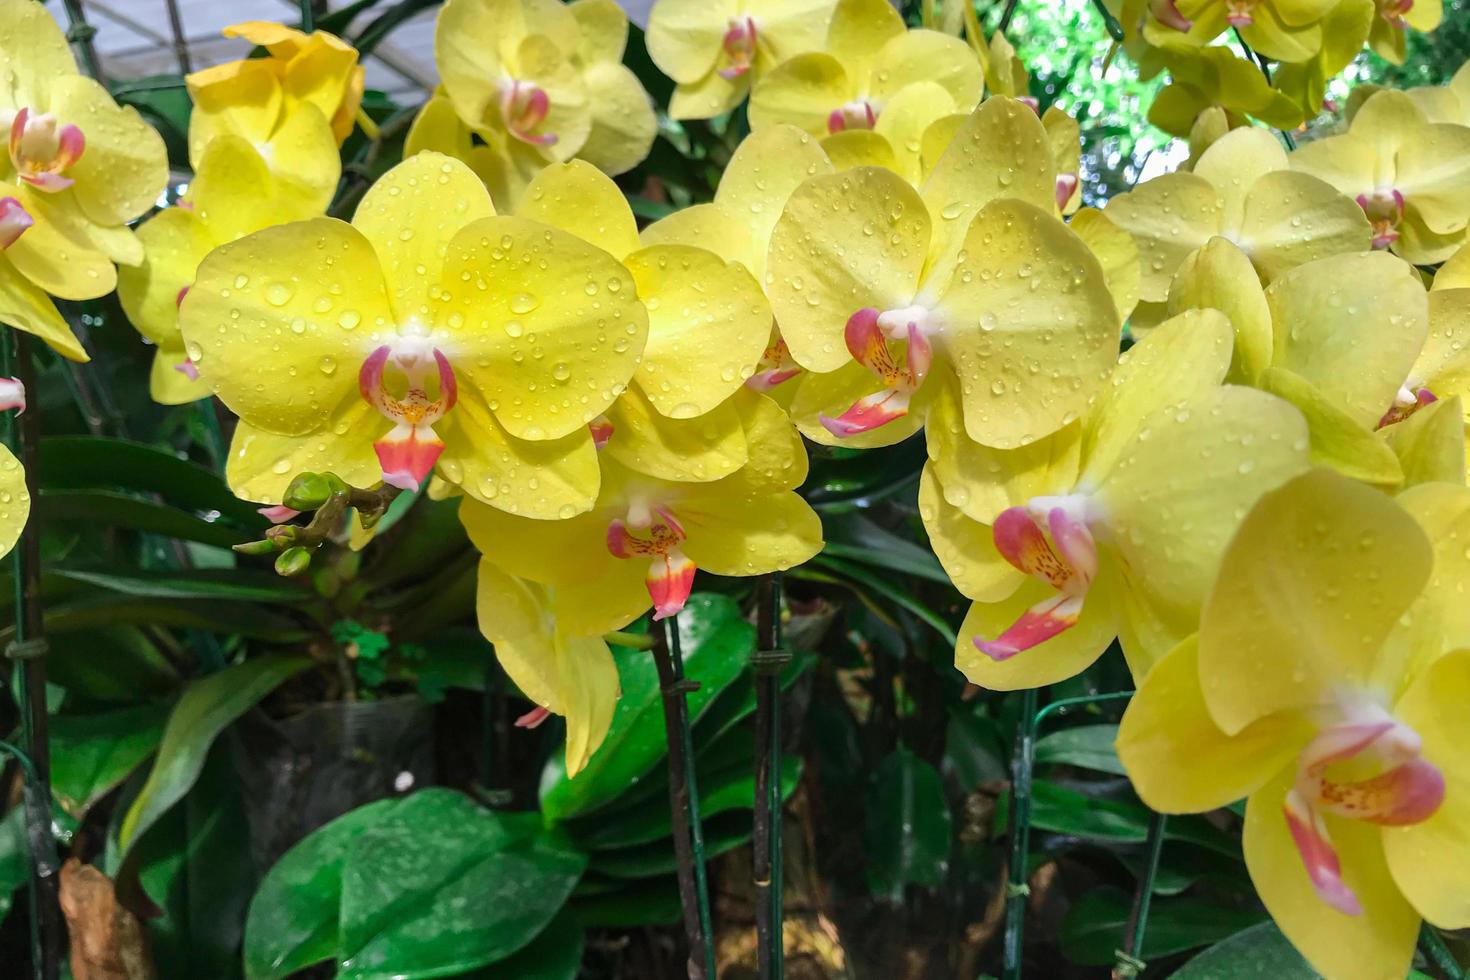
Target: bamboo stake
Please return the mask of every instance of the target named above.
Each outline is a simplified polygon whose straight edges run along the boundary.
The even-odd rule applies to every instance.
[[[758,969],[760,980],[780,980],[784,975],[783,871],[781,811],[782,807],[780,670],[790,659],[790,653],[783,648],[780,623],[781,583],[778,572],[761,577],[757,589],[757,650],[752,658],[755,675],[756,709],[756,744],[752,875],[755,894]]]

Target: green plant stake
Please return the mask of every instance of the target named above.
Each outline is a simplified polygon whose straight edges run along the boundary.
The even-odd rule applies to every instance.
[[[661,689],[668,755],[670,809],[677,865],[677,877],[685,928],[689,946],[688,974],[691,980],[715,980],[714,942],[709,901],[702,826],[700,818],[691,729],[686,694],[698,688],[698,682],[685,678],[676,615],[665,620],[662,629],[655,629],[652,649]]]
[[[1144,871],[1140,877],[1126,928],[1123,946],[1115,951],[1116,961],[1112,975],[1115,980],[1131,980],[1144,970],[1145,964],[1141,957],[1145,930],[1155,880],[1159,866],[1167,819],[1166,814],[1152,813],[1146,843],[1147,856]]]
[[[752,656],[756,688],[756,741],[752,877],[755,894],[758,969],[761,980],[780,980],[784,975],[784,936],[782,887],[783,865],[781,850],[781,747],[780,672],[792,655],[782,645],[780,617],[781,585],[779,573],[763,576],[758,583],[757,649]]]
[[[37,914],[38,896],[36,879],[33,874],[27,878],[27,890],[28,904],[31,911],[29,933],[32,968],[32,973],[36,980],[43,980],[43,947],[39,919]],[[33,782],[35,778],[35,770],[32,761],[20,748],[0,739],[0,753],[10,754],[22,768],[26,781]]]
[[[52,827],[45,655],[47,651],[40,600],[40,541],[38,512],[34,510],[11,556],[15,621],[14,640],[5,648],[5,656],[14,663],[15,692],[21,720],[21,748],[30,759],[24,793],[28,845],[32,861],[32,928],[38,930],[40,953],[36,975],[44,980],[56,980],[59,970],[60,944],[59,869]],[[34,405],[19,421],[8,412],[3,419],[6,442],[23,465],[29,498],[38,504],[37,484],[40,408]],[[8,328],[0,345],[0,376],[14,374],[28,393],[36,391],[29,336]]]

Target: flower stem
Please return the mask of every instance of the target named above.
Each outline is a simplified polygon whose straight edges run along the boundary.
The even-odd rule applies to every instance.
[[[756,699],[756,756],[752,875],[755,893],[758,968],[760,980],[778,980],[784,973],[784,938],[782,890],[781,761],[782,743],[780,693],[780,670],[790,659],[790,653],[783,648],[780,623],[781,583],[779,572],[761,577],[757,589],[757,631],[758,649],[753,657]]]
[[[40,600],[40,529],[38,515],[33,511],[11,556],[13,570],[15,625],[14,639],[4,653],[15,665],[17,698],[21,721],[21,748],[30,760],[24,792],[27,838],[32,861],[31,912],[37,951],[36,975],[44,980],[56,980],[60,959],[59,885],[56,846],[52,833],[49,744],[46,702],[46,645]],[[7,413],[4,419],[6,441],[24,467],[27,490],[34,507],[38,499],[37,489],[40,407],[35,397],[31,407],[19,420]],[[14,373],[28,392],[35,393],[35,381],[28,334],[8,329],[0,340],[0,376]]]
[[[677,865],[677,876],[686,933],[689,945],[688,975],[691,980],[715,980],[714,942],[708,893],[702,825],[700,819],[691,730],[686,695],[697,688],[699,683],[685,679],[676,615],[665,621],[662,629],[655,629],[652,651],[661,687],[668,754],[670,809]]]

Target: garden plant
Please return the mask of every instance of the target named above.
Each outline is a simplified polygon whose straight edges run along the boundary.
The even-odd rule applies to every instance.
[[[571,0],[305,0],[285,18],[226,27],[244,58],[195,67],[171,0],[178,73],[111,78],[84,1],[0,0],[0,541],[9,603],[0,604],[0,978],[55,980],[938,978],[1462,979],[1470,957],[1470,27],[1468,0]],[[432,25],[437,87],[408,102],[367,86],[373,52],[408,24]]]

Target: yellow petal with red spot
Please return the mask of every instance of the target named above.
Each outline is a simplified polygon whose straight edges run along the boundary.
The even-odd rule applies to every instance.
[[[1246,863],[1257,892],[1281,930],[1317,971],[1326,976],[1348,980],[1376,980],[1408,974],[1421,919],[1397,888],[1386,864],[1380,828],[1364,822],[1325,817],[1345,882],[1363,904],[1363,915],[1349,916],[1328,906],[1313,889],[1282,810],[1296,773],[1289,768],[1251,796],[1247,804],[1243,840]]]
[[[1248,796],[1291,765],[1313,734],[1304,720],[1291,715],[1275,715],[1261,719],[1234,736],[1227,736],[1212,723],[1201,688],[1197,638],[1191,636],[1163,657],[1143,679],[1119,726],[1116,748],[1135,790],[1150,808],[1165,813],[1196,813],[1214,810]]]
[[[710,2],[690,2],[686,0],[659,0],[651,9],[648,20],[646,41],[649,53],[660,70],[681,85],[694,83],[714,69],[730,19],[738,14],[740,8],[736,0],[714,0]]]
[[[1445,776],[1445,797],[1439,808],[1424,821],[1407,826],[1382,828],[1383,848],[1394,881],[1417,912],[1442,929],[1460,929],[1470,926],[1470,896],[1463,884],[1470,879],[1470,769],[1463,748],[1470,736],[1470,724],[1461,708],[1470,694],[1470,651],[1462,649],[1443,656],[1426,669],[1394,706],[1395,716],[1423,738],[1423,756]]]
[[[368,488],[379,483],[381,471],[372,447],[372,440],[384,423],[366,402],[358,400],[343,403],[319,431],[303,436],[282,436],[258,428],[242,420],[238,423],[232,438],[225,476],[234,494],[242,499],[268,504],[279,504],[292,479],[301,472],[333,472],[351,485]]]
[[[794,389],[790,407],[791,418],[803,435],[819,444],[855,448],[874,448],[896,444],[925,426],[925,410],[935,384],[924,385],[908,402],[905,413],[878,427],[838,437],[823,424],[822,418],[835,419],[861,399],[885,390],[883,385],[867,367],[853,360],[832,371],[820,373],[805,372],[781,386]]]
[[[183,347],[181,338],[175,337],[172,343],[159,346],[156,350],[150,367],[149,386],[150,397],[157,403],[167,405],[183,405],[209,397],[211,393],[208,384],[199,377]]]
[[[1104,383],[1116,359],[1121,326],[1101,266],[1083,241],[1047,212],[1017,200],[996,200],[979,212],[962,242],[965,259],[957,267],[937,300],[936,313],[949,327],[941,341],[960,378],[985,378],[989,383],[966,384],[962,391],[966,432],[976,441],[1000,448],[1015,448],[1047,435],[1079,417]],[[778,319],[786,330],[787,322],[778,308]]]
[[[955,665],[970,682],[991,690],[1009,691],[1040,687],[1073,677],[1095,662],[1117,635],[1118,619],[1116,584],[1109,570],[1105,570],[1090,584],[1074,624],[1040,643],[1004,660],[995,660],[976,649],[974,639],[995,640],[1032,608],[1060,597],[1056,589],[1030,577],[1008,598],[994,603],[974,602],[960,629],[955,652]]]
[[[1229,320],[1215,309],[1189,310],[1164,322],[1122,355],[1115,371],[1085,418],[1082,480],[1095,485],[1119,463],[1122,454],[1151,417],[1161,411],[1208,392],[1222,383],[1229,365],[1233,340]]]
[[[1439,400],[1419,410],[1403,421],[1380,430],[1383,439],[1399,459],[1405,488],[1428,482],[1443,482],[1464,485],[1466,478],[1466,430],[1462,397],[1458,395],[1451,398]]]
[[[1246,517],[1226,550],[1200,621],[1200,668],[1211,716],[1230,735],[1275,712],[1320,704],[1343,685],[1367,680],[1384,639],[1430,577],[1432,547],[1412,517],[1385,495],[1326,469],[1316,469],[1263,496]]]
[[[450,157],[425,151],[404,161],[379,178],[363,198],[353,218],[353,225],[371,244],[377,254],[398,323],[429,320],[432,301],[442,279],[447,245],[464,226],[495,213],[488,192],[468,166]]]
[[[1266,294],[1275,326],[1272,365],[1292,371],[1315,386],[1329,400],[1362,426],[1375,426],[1408,375],[1428,331],[1428,305],[1423,285],[1411,266],[1393,256],[1381,253],[1336,256],[1296,268],[1270,285]]]
[[[453,365],[462,385],[468,383],[481,390],[497,420],[514,437],[532,440],[555,439],[582,428],[604,412],[633,374],[647,338],[647,317],[629,273],[607,253],[567,233],[520,217],[498,216],[470,223],[451,241],[445,260],[437,321],[446,327],[446,342],[458,355]]]
[[[747,443],[740,415],[733,404],[725,402],[694,418],[671,419],[658,412],[640,387],[634,385],[608,409],[607,417],[612,427],[612,435],[602,450],[627,468],[658,479],[673,481],[702,482],[724,478],[744,466],[748,459]]]
[[[110,226],[126,223],[147,211],[162,193],[168,181],[167,155],[162,138],[132,107],[119,106],[104,87],[86,76],[74,75],[56,79],[51,88],[48,110],[64,122],[81,125],[86,142],[83,154],[66,172],[74,179],[73,194],[88,218],[101,225]]]
[[[924,264],[930,233],[930,219],[917,193],[896,174],[869,167],[808,180],[791,196],[772,233],[769,257],[773,269],[765,288],[792,355],[800,365],[817,372],[835,371],[851,358],[843,339],[846,322],[853,313],[865,307],[887,310],[907,306],[914,296]]]
[[[997,550],[990,525],[976,521],[946,501],[936,473],[935,465],[931,462],[924,467],[919,490],[919,507],[931,548],[957,589],[968,598],[984,602],[996,602],[1009,598],[1026,580],[1026,576],[1011,565]]]
[[[729,397],[751,376],[768,343],[773,313],[755,279],[739,264],[729,263],[707,250],[679,244],[642,248],[623,260],[648,311],[648,341],[634,378],[655,408],[670,418],[687,419],[706,413]]]
[[[245,422],[282,435],[301,435],[317,430],[343,400],[358,398],[358,368],[395,322],[378,257],[371,244],[356,228],[332,219],[321,218],[267,229],[217,249],[206,258],[180,308],[180,324],[187,350],[213,391]],[[319,299],[341,297],[319,312]]]
[[[591,434],[583,427],[557,439],[526,440],[510,435],[474,392],[464,392],[453,410],[436,428],[441,430],[445,448],[438,461],[438,471],[466,493],[499,509],[545,521],[564,519],[592,508],[601,483],[597,455]]]

